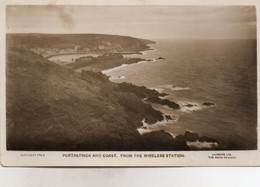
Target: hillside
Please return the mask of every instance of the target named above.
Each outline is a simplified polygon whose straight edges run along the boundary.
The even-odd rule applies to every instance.
[[[156,103],[168,106],[175,110],[180,109],[177,103],[158,97],[167,95],[153,90],[143,87],[139,87],[129,83],[118,84],[110,82],[107,76],[98,71],[84,70],[80,73],[74,71],[74,65],[70,67],[61,66],[50,61],[38,54],[31,51],[31,47],[46,45],[53,47],[52,45],[57,45],[69,46],[74,35],[61,35],[42,35],[37,39],[38,35],[7,35],[6,74],[7,79],[6,84],[6,108],[7,150],[51,150],[74,151],[110,151],[115,150],[119,151],[178,150],[189,150],[187,143],[192,137],[192,141],[196,141],[200,139],[210,142],[216,141],[207,137],[202,138],[191,133],[184,136],[178,136],[174,138],[168,133],[164,131],[158,131],[142,135],[136,130],[144,125],[142,121],[149,124],[153,124],[166,118],[161,112],[154,109],[149,103]],[[111,56],[107,56],[110,60],[104,59],[106,55],[100,59],[88,65],[101,70],[116,63],[111,61]],[[127,49],[143,44],[145,44],[137,39],[125,39],[130,43]],[[113,36],[117,41],[123,45],[121,41],[124,37]],[[54,42],[49,39],[53,37],[56,41],[57,37],[65,37],[59,41]],[[111,36],[100,35],[100,38],[111,38]],[[73,45],[82,41],[79,37]],[[96,44],[92,45],[97,45],[101,41],[97,39]],[[131,63],[135,63],[137,59],[133,59]],[[146,102],[142,101],[146,98]]]
[[[138,133],[136,129],[142,125],[141,121],[145,118],[148,123],[154,123],[158,120],[164,119],[161,112],[155,110],[148,104],[144,104],[137,95],[132,92],[122,91],[119,85],[108,81],[107,77],[100,73],[84,71],[80,74],[50,62],[40,56],[19,48],[13,47],[7,54],[7,146],[8,150],[151,150],[156,144],[161,150],[184,149],[189,149],[184,141],[176,141],[164,132],[158,132],[160,139],[155,140],[149,136],[143,136]]]

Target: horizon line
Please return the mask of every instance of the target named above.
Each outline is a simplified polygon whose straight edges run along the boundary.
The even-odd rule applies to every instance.
[[[8,34],[23,34],[32,35],[36,34],[49,35],[77,35],[83,34],[88,35],[92,34],[101,35],[121,36],[136,38],[141,39],[151,40],[156,39],[161,40],[165,39],[180,40],[229,40],[246,39],[257,40],[257,37],[249,37],[233,38],[229,38],[225,37],[221,38],[205,38],[187,37],[169,37],[161,38],[163,37],[157,38],[159,37],[152,38],[140,37],[136,36],[124,35],[118,34],[94,33],[59,33],[47,33],[35,32],[29,33],[31,32],[26,33],[20,32],[14,33],[16,32],[6,32],[6,36]]]

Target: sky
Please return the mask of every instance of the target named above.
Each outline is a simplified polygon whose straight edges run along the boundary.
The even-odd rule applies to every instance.
[[[149,39],[166,39],[170,38],[179,39],[224,39],[247,38],[256,38],[256,11],[254,6],[46,6],[32,6],[25,5],[16,6],[7,6],[6,13],[6,24],[8,33],[97,33],[123,35]]]

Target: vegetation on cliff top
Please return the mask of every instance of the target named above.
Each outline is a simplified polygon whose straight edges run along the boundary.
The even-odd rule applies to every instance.
[[[43,58],[43,57],[18,46],[9,46],[7,53],[7,127],[7,149],[10,150],[152,150],[155,142],[160,145],[160,150],[166,150],[187,149],[187,146],[179,147],[172,143],[163,145],[169,138],[165,139],[166,136],[159,136],[162,138],[155,140],[149,136],[143,136],[138,133],[136,129],[142,125],[141,121],[145,118],[150,123],[154,123],[159,120],[163,119],[161,112],[155,110],[148,104],[143,103],[140,98],[140,93],[136,94],[131,91],[122,90],[119,85],[108,81],[107,77],[100,72],[84,71],[80,74],[70,69],[64,68]],[[172,137],[171,142],[175,140]],[[159,132],[166,134],[166,132]]]
[[[25,44],[27,48],[74,48],[75,46],[79,46],[83,48],[87,48],[91,51],[96,50],[101,50],[100,47],[107,47],[109,51],[112,49],[118,52],[137,52],[148,49],[150,48],[146,45],[154,42],[149,40],[139,39],[127,36],[110,35],[98,34],[7,34],[7,39],[10,45],[19,45],[24,46]]]

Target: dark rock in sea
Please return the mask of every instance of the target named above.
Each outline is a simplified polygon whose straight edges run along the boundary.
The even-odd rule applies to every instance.
[[[145,59],[139,58],[126,58],[121,62],[119,63],[124,64],[132,64],[137,63],[141,61],[147,61]],[[114,58],[113,62],[115,60]]]
[[[190,107],[192,107],[197,105],[188,104],[183,106]]]
[[[184,135],[180,135],[176,136],[176,139],[179,139],[187,141],[193,141],[191,142],[196,141],[197,141],[199,137],[200,136],[196,133],[194,133],[187,131],[186,131]]]
[[[160,99],[160,98],[156,96],[151,96],[153,97],[148,97],[150,98],[146,99],[146,101],[159,104],[168,106],[169,107],[173,109],[178,109],[180,108],[179,104],[176,103],[167,99]]]
[[[168,96],[170,94],[164,93],[159,93],[158,96],[163,97]]]
[[[163,97],[169,95],[165,93],[160,93],[157,91],[153,89],[149,89],[143,86],[137,86],[130,83],[124,83],[126,82],[118,84],[118,91],[125,92],[131,92],[138,96],[138,97],[142,99],[145,98],[156,96],[160,96]]]
[[[212,138],[206,136],[202,136],[197,139],[201,142],[207,142],[218,143],[218,141]]]
[[[155,131],[147,134],[142,135],[144,140],[147,147],[146,149],[149,150],[161,151],[166,150],[190,150],[190,149],[187,144],[186,141],[178,139],[174,139],[171,135],[163,130],[159,131]]]
[[[215,104],[211,102],[205,102],[201,105],[206,106],[214,106]]]
[[[161,57],[159,57],[158,60],[165,60],[165,58]]]
[[[176,136],[175,140],[176,139],[187,141],[193,142],[197,141],[201,142],[205,142],[218,143],[218,141],[212,138],[208,137],[204,135],[203,136],[199,136],[197,133],[193,133],[188,131],[186,131],[184,135],[180,135]]]
[[[171,116],[169,115],[165,115],[165,118],[168,120],[173,120]]]
[[[184,135],[185,139],[189,141],[194,141],[198,140],[199,136],[197,133],[193,133],[188,131],[186,131]]]

